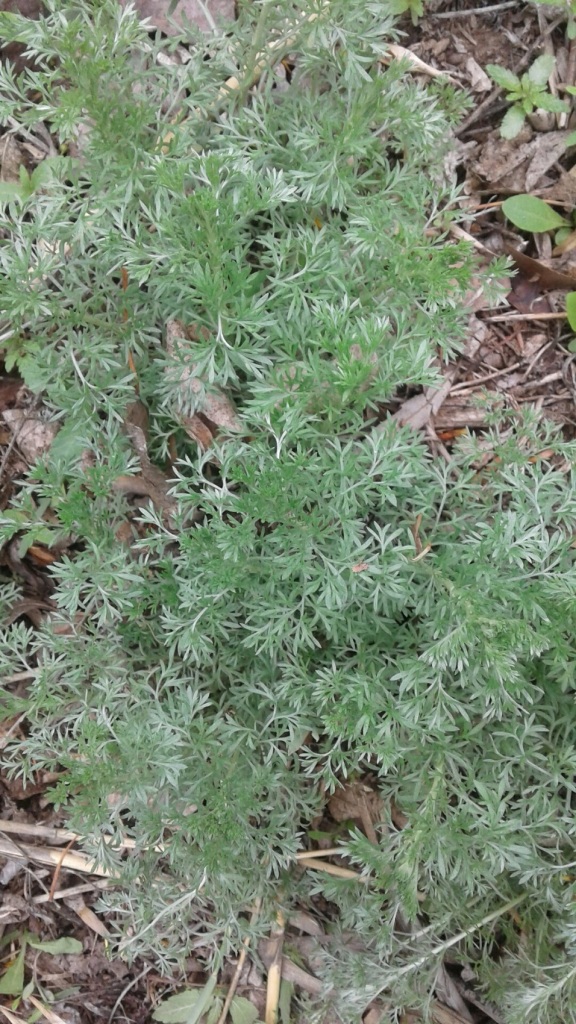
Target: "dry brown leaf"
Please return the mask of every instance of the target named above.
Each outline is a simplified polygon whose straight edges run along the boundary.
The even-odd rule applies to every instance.
[[[86,906],[83,899],[79,896],[75,896],[64,900],[65,904],[72,909],[89,929],[103,938],[106,939],[110,938],[110,932],[103,923],[97,916],[92,909]]]
[[[492,87],[492,81],[473,57],[468,57],[465,66],[472,90],[476,92],[489,92]]]
[[[362,1018],[362,1024],[381,1024],[384,1014],[384,1009],[372,1005],[366,1012]]]
[[[539,195],[542,199],[552,202],[559,202],[569,207],[576,206],[576,181],[575,166],[568,171],[561,170],[558,180],[553,183],[549,188],[540,191]]]
[[[431,1015],[435,1024],[467,1024],[472,1019],[470,1016],[464,1017],[453,1009],[439,1002],[433,1001],[431,1008]]]
[[[360,781],[346,783],[343,787],[336,790],[328,802],[328,809],[333,819],[337,822],[353,820],[361,823],[366,814],[367,809],[372,821],[377,823],[383,820],[384,816],[383,803],[378,793]]]
[[[30,904],[25,898],[15,893],[3,893],[2,905],[0,909],[0,926],[5,926],[9,924],[19,924],[28,919],[30,915]],[[13,864],[18,864],[16,860],[9,862]]]
[[[155,506],[169,515],[174,511],[175,503],[167,494],[172,482],[164,472],[150,462],[147,443],[148,415],[146,408],[139,399],[127,405],[123,429],[130,439],[140,461],[141,474],[133,476],[123,475],[116,478],[113,485],[115,491],[121,494],[148,497]]]
[[[300,910],[296,910],[290,914],[290,918],[289,922],[292,930],[299,930],[310,936],[317,937],[324,935],[323,929],[318,920],[310,914]]]
[[[49,1007],[46,1006],[35,997],[29,994],[28,998],[45,1019],[51,1024],[68,1024],[62,1017]]]
[[[442,1004],[454,1011],[465,1021],[472,1022],[473,1018],[456,983],[443,964],[439,968],[436,977],[434,986],[436,994]]]
[[[18,182],[20,167],[25,164],[25,159],[20,146],[12,134],[5,134],[0,141],[0,180],[7,182]]]
[[[179,320],[171,320],[166,323],[166,347],[170,356],[179,359],[179,365],[169,369],[170,378],[178,388],[180,403],[184,408],[198,401],[198,411],[192,415],[179,414],[179,418],[186,432],[204,448],[208,448],[212,443],[214,432],[210,428],[210,423],[227,431],[238,432],[242,431],[242,424],[230,399],[218,388],[212,386],[208,388],[200,378],[196,376],[196,366],[193,360],[194,334],[193,329],[187,329]],[[208,424],[203,421],[208,420]]]
[[[445,372],[443,383],[438,387],[426,387],[423,392],[405,401],[399,410],[395,413],[393,418],[403,426],[409,426],[416,430],[422,429],[429,421],[431,417],[436,416],[451,390],[456,373],[456,369],[454,368]]]
[[[22,409],[7,409],[2,412],[3,418],[14,434],[17,445],[22,453],[30,463],[34,462],[50,448],[58,429],[56,424],[45,421],[37,415]]]
[[[301,989],[314,995],[319,995],[323,990],[323,983],[294,963],[287,956],[282,956],[281,968],[282,978],[287,981],[291,981]],[[258,953],[263,963],[267,967],[272,963],[275,951],[275,945],[273,940],[263,940],[258,943]]]
[[[412,51],[400,45],[394,44],[388,44],[386,55],[380,58],[380,63],[389,63],[389,54],[398,61],[405,60],[411,64],[411,70],[415,73],[419,73],[431,77],[442,77],[450,81],[456,80],[444,70],[435,68],[428,64],[420,58]]]
[[[235,7],[234,0],[175,0],[140,0],[134,0],[135,8],[142,19],[148,18],[156,29],[168,35],[174,35],[178,28],[182,30],[187,22],[192,23],[204,32],[213,31],[214,26],[220,26],[223,22],[234,20],[235,14]],[[129,0],[121,0],[124,7]],[[169,13],[171,6],[173,11]]]
[[[551,289],[564,289],[573,290],[576,286],[576,269],[573,275],[560,271],[548,266],[541,261],[528,256],[511,246],[505,245],[506,251],[512,258],[516,265],[527,277],[537,279],[542,288]]]
[[[519,142],[503,140],[498,132],[494,132],[488,139],[481,151],[480,156],[469,161],[469,167],[473,172],[492,186],[498,184],[499,190],[515,193],[530,192],[537,186],[566,150],[567,133],[562,130],[536,134],[530,141]]]

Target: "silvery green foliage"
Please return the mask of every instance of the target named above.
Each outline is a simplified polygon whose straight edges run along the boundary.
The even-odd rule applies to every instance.
[[[437,184],[455,96],[416,84],[398,64],[382,70],[375,61],[394,34],[387,3],[248,3],[235,30],[197,45],[185,67],[156,60],[162,47],[115,0],[71,6],[51,0],[46,17],[31,23],[2,14],[2,33],[25,42],[37,63],[23,76],[2,70],[0,110],[13,128],[46,123],[71,150],[29,194],[10,198],[11,229],[0,243],[3,317],[10,326],[7,355],[61,423],[49,456],[33,468],[0,526],[0,538],[74,538],[52,570],[56,611],[37,632],[18,623],[3,633],[4,675],[32,665],[34,676],[25,699],[5,698],[30,720],[26,741],[4,752],[4,764],[25,779],[41,766],[60,772],[53,797],[102,863],[122,872],[123,884],[105,897],[117,916],[124,956],[149,948],[165,966],[198,942],[221,952],[246,933],[246,912],[257,896],[297,901],[321,891],[337,907],[342,940],[326,952],[325,975],[343,1015],[355,1020],[375,990],[400,1005],[425,1005],[440,961],[448,950],[470,962],[490,996],[532,1022],[574,1020],[573,978],[567,956],[574,928],[574,652],[576,584],[571,547],[576,511],[571,469],[575,448],[529,413],[511,413],[489,435],[495,459],[481,470],[484,450],[471,434],[461,438],[448,465],[433,458],[423,438],[390,419],[373,429],[381,404],[437,379],[436,363],[459,350],[467,327],[463,301],[473,270],[469,251],[443,236],[453,189]],[[376,777],[387,808],[393,798],[410,823],[400,832],[388,820],[378,849],[354,832],[346,843],[351,861],[374,879],[370,886],[297,877],[290,873],[308,824],[323,804],[323,792],[364,771]],[[178,454],[171,518],[149,507],[131,547],[116,538],[128,510],[113,481],[140,468],[121,424],[136,390],[128,356],[138,369],[140,396],[150,410],[150,455],[161,463],[174,437]],[[174,317],[196,326],[194,373],[232,398],[244,429],[202,454],[181,428],[181,417],[195,411],[193,396],[178,391],[178,358],[162,347],[163,326]],[[286,31],[297,20],[293,83],[281,92],[269,68],[255,93],[221,94],[221,83]],[[366,940],[361,956],[346,947],[350,930]],[[117,847],[126,834],[137,846],[126,860]],[[411,928],[401,934],[393,926],[399,912]],[[415,524],[426,553],[416,559]],[[511,963],[519,991],[509,998]]]

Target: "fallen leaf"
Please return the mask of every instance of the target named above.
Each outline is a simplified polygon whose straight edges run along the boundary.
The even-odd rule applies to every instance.
[[[121,475],[114,480],[113,487],[116,492],[129,495],[148,497],[154,505],[169,516],[175,510],[175,501],[168,496],[168,491],[172,483],[168,476],[158,467],[151,463],[148,453],[147,437],[148,427],[148,411],[139,399],[127,405],[123,427],[124,432],[130,439],[140,461],[141,475]]]
[[[16,443],[22,453],[30,463],[34,462],[49,449],[58,430],[57,425],[43,419],[39,416],[22,409],[5,409],[2,413],[3,418],[14,434]]]
[[[510,305],[520,312],[527,313],[551,312],[551,305],[547,298],[542,295],[542,287],[537,277],[527,277],[520,273],[514,278],[512,286],[506,298]]]
[[[499,132],[495,132],[489,137],[478,156],[469,160],[468,165],[471,171],[492,186],[498,185],[499,191],[508,191],[512,193],[531,193],[565,152],[568,133],[561,131],[543,133],[538,133],[533,139],[524,142],[508,141],[501,138]]]
[[[437,414],[450,392],[456,373],[455,368],[446,372],[442,384],[438,387],[428,387],[421,393],[405,401],[399,410],[392,417],[403,426],[409,426],[416,430],[422,429],[428,423],[431,418]]]
[[[464,1017],[456,1011],[449,1007],[436,1001],[432,1003],[431,1010],[432,1020],[437,1024],[466,1024],[472,1019],[470,1016]]]
[[[411,66],[411,70],[415,73],[420,73],[430,77],[442,77],[450,81],[455,81],[450,74],[441,69],[435,68],[423,61],[412,51],[400,45],[394,44],[388,44],[386,56],[380,57],[380,63],[390,63],[389,55],[400,61],[407,61]]]
[[[3,894],[2,906],[0,910],[0,925],[4,927],[9,924],[19,924],[30,918],[31,906],[25,898],[14,893],[8,893]],[[17,861],[11,861],[12,864],[17,864]]]
[[[328,803],[328,809],[334,821],[339,822],[351,820],[362,822],[367,810],[373,822],[377,823],[384,818],[383,803],[378,793],[360,781],[347,783],[335,791]]]
[[[439,968],[436,976],[434,988],[440,1002],[450,1009],[454,1011],[465,1021],[472,1022],[473,1018],[467,1006],[455,981],[449,973],[443,963]]]
[[[530,278],[537,279],[542,288],[553,289],[566,289],[573,290],[576,286],[576,273],[572,276],[548,266],[539,260],[530,257],[511,246],[505,245],[506,251],[512,258],[518,269]]]
[[[472,90],[476,92],[490,91],[492,87],[492,82],[488,76],[474,58],[469,57],[466,62],[465,67],[470,83]]]
[[[34,561],[36,565],[45,566],[51,564],[58,559],[58,555],[44,546],[39,544],[31,544],[26,553],[28,557]]]
[[[0,180],[4,182],[9,182],[18,183],[20,180],[20,167],[26,163],[20,146],[12,134],[5,134],[0,141]]]
[[[35,997],[31,994],[26,998],[28,998],[45,1019],[51,1024],[68,1024],[62,1017],[53,1010],[42,1003]]]
[[[194,328],[188,329],[179,320],[171,320],[166,323],[166,346],[168,354],[174,359],[174,366],[169,368],[168,373],[177,390],[178,417],[186,432],[204,448],[210,447],[215,431],[210,429],[210,423],[227,431],[238,432],[242,431],[242,424],[230,399],[217,386],[207,386],[196,374],[196,365],[193,358],[194,337],[195,333]],[[182,412],[185,407],[196,406],[196,411],[193,415]]]
[[[21,378],[5,376],[0,382],[0,409],[4,409],[6,406],[10,405],[16,401],[18,393],[23,386]]]

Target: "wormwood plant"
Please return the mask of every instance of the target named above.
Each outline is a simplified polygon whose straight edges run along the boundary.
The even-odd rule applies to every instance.
[[[26,779],[43,767],[59,773],[52,797],[101,862],[121,876],[106,898],[120,922],[119,946],[126,957],[148,948],[166,965],[196,942],[221,951],[243,938],[254,898],[263,897],[262,924],[277,897],[289,906],[320,890],[333,904],[338,930],[356,929],[367,946],[361,956],[336,943],[326,954],[326,977],[344,1020],[357,1021],[365,1002],[379,990],[395,1005],[425,1005],[439,962],[449,949],[471,960],[479,982],[512,1022],[575,1019],[574,772],[575,500],[570,466],[575,449],[528,411],[494,423],[491,463],[482,470],[475,437],[464,436],[448,465],[433,458],[422,438],[379,412],[400,390],[433,383],[439,361],[457,351],[465,332],[464,296],[473,270],[469,252],[443,235],[454,194],[439,172],[450,120],[459,112],[456,96],[415,83],[398,63],[383,70],[377,60],[394,34],[388,3],[243,3],[239,23],[195,46],[185,67],[157,59],[174,45],[154,39],[117,0],[67,4],[51,0],[38,23],[2,14],[2,35],[25,42],[36,63],[21,76],[6,66],[0,76],[0,111],[10,130],[29,137],[45,122],[61,150],[38,187],[6,199],[10,224],[0,244],[6,354],[61,427],[49,453],[34,466],[2,519],[1,540],[67,542],[51,569],[55,610],[37,631],[18,621],[1,638],[4,675],[29,669],[34,676],[24,697],[4,688],[7,709],[27,712],[27,737],[3,752],[4,767]],[[371,878],[370,885],[296,877],[293,859],[327,789],[366,771],[375,775],[387,807],[393,799],[408,821],[401,831],[384,821],[380,847],[351,832],[347,852]],[[145,507],[130,540],[122,540],[129,507],[117,482],[143,469],[124,424],[137,390],[150,415],[149,456],[160,466],[176,451],[171,507]],[[202,450],[182,427],[217,388],[234,402],[239,424]],[[175,318],[192,327],[195,340],[165,348],[164,326]],[[274,65],[286,46],[294,69],[288,89],[276,89]],[[249,89],[263,52],[270,58],[255,92]],[[127,859],[118,846],[127,835],[137,846]],[[181,387],[192,365],[199,390]],[[240,88],[221,90],[232,74]]]

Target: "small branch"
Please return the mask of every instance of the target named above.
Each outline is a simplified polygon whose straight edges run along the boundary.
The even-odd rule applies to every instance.
[[[251,940],[251,936],[249,935],[244,938],[242,948],[240,952],[237,965],[226,995],[221,1014],[218,1019],[217,1024],[225,1024],[226,1019],[239,982],[241,974],[249,949]],[[250,918],[250,925],[253,925],[257,919],[261,909],[262,902],[259,898],[256,902]]]
[[[282,978],[282,955],[285,931],[285,920],[283,912],[279,910],[276,916],[276,924],[273,928],[271,933],[274,946],[273,958],[268,970],[267,983],[265,1017],[265,1024],[277,1024],[281,982]]]

